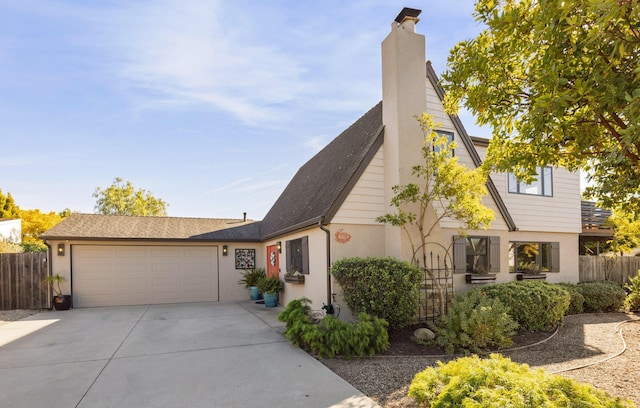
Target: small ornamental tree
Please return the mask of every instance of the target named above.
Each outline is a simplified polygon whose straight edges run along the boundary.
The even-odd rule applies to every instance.
[[[458,158],[452,154],[457,144],[444,135],[439,135],[433,130],[436,126],[431,115],[424,113],[417,119],[424,135],[424,144],[422,148],[423,162],[412,167],[412,175],[416,178],[414,183],[393,186],[393,196],[391,204],[395,211],[378,217],[377,221],[402,228],[409,239],[412,250],[412,262],[425,270],[427,274],[434,282],[439,298],[440,315],[444,315],[444,308],[446,297],[446,287],[442,286],[428,267],[426,247],[435,227],[445,218],[451,218],[460,222],[461,228],[475,230],[482,228],[486,229],[494,218],[494,212],[481,202],[487,191],[485,185],[487,175],[481,168],[471,169],[458,163]],[[435,209],[435,215],[430,209]],[[444,249],[449,251],[450,246]]]

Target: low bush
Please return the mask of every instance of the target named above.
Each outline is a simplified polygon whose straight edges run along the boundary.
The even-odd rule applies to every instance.
[[[487,359],[482,359],[477,356],[465,357],[445,363],[439,362],[437,367],[430,367],[415,376],[410,386],[408,395],[416,400],[420,406],[429,407],[543,407],[549,408],[562,407],[586,407],[599,408],[630,407],[634,406],[632,402],[611,396],[593,386],[557,375],[547,373],[541,369],[530,369],[528,365],[515,363],[509,359],[497,354],[493,354]]]
[[[569,293],[559,286],[542,281],[514,281],[508,283],[489,285],[481,290],[490,297],[500,299],[504,305],[508,307],[510,316],[519,324],[521,330],[528,331],[549,331],[561,324],[566,311],[569,307],[570,297]]]
[[[562,287],[569,293],[570,297],[570,303],[565,315],[570,315],[583,313],[584,309],[584,297],[578,289],[577,284],[567,283],[559,283],[555,285]]]
[[[444,348],[446,352],[450,354],[457,350],[465,352],[479,353],[484,349],[492,347],[501,348],[510,347],[513,343],[512,338],[516,333],[518,325],[508,314],[508,308],[504,306],[498,298],[489,298],[479,290],[473,290],[469,292],[457,295],[453,298],[448,313],[437,321],[432,327],[436,334],[435,343]]]
[[[614,282],[604,281],[595,281],[593,282],[584,282],[577,284],[578,291],[584,296],[584,312],[590,313],[611,312],[615,312],[619,311],[623,308],[626,294],[622,286]]]
[[[331,268],[331,272],[342,288],[345,301],[351,310],[356,313],[364,312],[385,319],[391,329],[399,329],[415,323],[418,306],[418,292],[423,273],[421,269],[406,262],[391,258],[370,258],[349,258],[336,261]]]
[[[636,311],[640,309],[640,271],[638,271],[637,276],[629,278],[630,283],[625,283],[624,287],[628,293],[626,297],[624,302],[625,310],[630,311]]]
[[[388,325],[384,319],[373,317],[363,312],[358,315],[358,322],[354,323],[344,322],[333,316],[329,315],[324,318],[317,324],[312,321],[308,314],[310,310],[310,301],[306,298],[292,300],[279,315],[278,320],[286,323],[284,335],[292,341],[292,343],[304,349],[309,350],[323,358],[332,358],[338,356],[343,356],[349,358],[355,356],[372,356],[386,350],[389,346],[389,342],[387,329]]]

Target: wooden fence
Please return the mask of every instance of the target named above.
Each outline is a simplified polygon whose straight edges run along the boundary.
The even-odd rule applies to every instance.
[[[640,269],[640,257],[630,256],[618,256],[614,257],[600,256],[579,256],[579,282],[602,280],[612,281],[622,283],[627,283],[629,277],[634,277]]]
[[[41,309],[50,307],[49,291],[47,285],[42,283],[48,274],[47,253],[0,253],[0,310],[27,309]]]

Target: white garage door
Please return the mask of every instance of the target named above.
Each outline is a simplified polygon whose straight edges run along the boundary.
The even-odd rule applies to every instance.
[[[85,307],[211,301],[218,301],[218,263],[216,246],[200,247],[170,246],[116,246],[72,245],[72,282],[74,307]]]

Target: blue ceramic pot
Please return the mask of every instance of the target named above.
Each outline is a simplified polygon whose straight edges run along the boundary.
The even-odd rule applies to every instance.
[[[258,300],[261,298],[258,287],[256,286],[250,286],[249,289],[250,299],[253,300]]]
[[[264,302],[266,307],[276,307],[278,303],[278,293],[265,293],[263,294]]]

